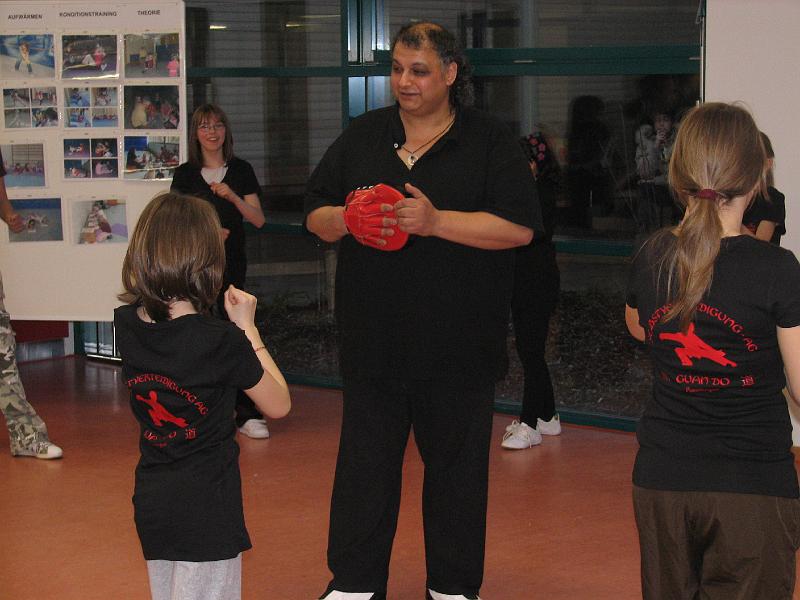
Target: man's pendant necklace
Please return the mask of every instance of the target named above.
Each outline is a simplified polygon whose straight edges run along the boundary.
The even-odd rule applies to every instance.
[[[404,146],[401,146],[402,149],[409,153],[407,160],[409,166],[413,166],[417,161],[419,157],[415,154],[432,143],[447,132],[454,122],[455,117],[454,115],[448,124],[443,130],[438,133],[432,138],[414,150],[410,150]]]

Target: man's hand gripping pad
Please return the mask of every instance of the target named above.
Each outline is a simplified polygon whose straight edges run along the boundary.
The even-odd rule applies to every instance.
[[[393,205],[405,197],[401,192],[386,184],[379,184],[370,187],[353,191],[346,197],[344,218],[347,229],[361,244],[385,251],[393,251],[398,250],[404,246],[408,239],[408,233],[401,231],[397,225],[387,227],[383,227],[383,219],[387,217],[394,219],[398,218],[394,210],[382,212],[381,205],[386,204]],[[393,229],[394,235],[384,236],[380,235],[384,229]],[[382,246],[378,240],[385,240],[386,244]]]

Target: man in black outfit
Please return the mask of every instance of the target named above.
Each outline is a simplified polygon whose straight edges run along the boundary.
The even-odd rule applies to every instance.
[[[328,600],[385,600],[389,561],[399,508],[403,457],[411,427],[425,466],[423,501],[428,598],[455,600],[477,599],[483,575],[489,449],[495,381],[504,374],[507,322],[513,275],[513,247],[526,244],[541,227],[534,180],[514,137],[498,120],[467,107],[471,92],[463,57],[450,33],[435,24],[419,23],[403,27],[393,42],[392,90],[398,104],[357,117],[329,149],[310,178],[305,204],[308,229],[327,242],[340,241],[335,300],[343,387],[343,420],[331,509],[328,562],[334,577],[322,597]],[[393,186],[406,194],[385,217],[381,236],[390,237],[393,225],[413,235],[400,251],[386,252],[359,243],[344,227],[344,199],[351,190],[380,183]]]

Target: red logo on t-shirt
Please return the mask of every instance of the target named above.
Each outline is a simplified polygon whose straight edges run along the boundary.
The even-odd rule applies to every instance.
[[[680,333],[671,334],[669,333],[663,333],[659,334],[659,339],[664,340],[675,341],[683,346],[674,349],[683,366],[693,366],[692,358],[699,359],[705,358],[713,361],[723,366],[728,366],[735,367],[738,365],[726,358],[724,352],[713,348],[706,343],[695,334],[695,324],[691,323],[686,334]]]
[[[145,403],[150,406],[148,412],[153,422],[156,426],[160,426],[165,422],[171,422],[182,428],[187,428],[187,422],[182,418],[177,417],[173,415],[159,402],[155,391],[149,391],[149,398],[145,398],[138,394],[136,395],[136,399]]]

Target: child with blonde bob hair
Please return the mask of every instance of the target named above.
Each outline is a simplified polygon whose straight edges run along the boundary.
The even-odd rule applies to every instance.
[[[132,410],[140,425],[140,459],[135,471],[134,518],[147,565],[153,600],[233,600],[241,598],[241,552],[251,547],[244,520],[233,411],[238,389],[242,389],[266,415],[277,419],[287,414],[291,404],[286,382],[268,352],[255,325],[256,298],[230,285],[224,294],[230,321],[223,321],[208,314],[220,291],[225,258],[219,220],[212,205],[199,199],[175,193],[161,193],[143,211],[132,236],[122,269],[123,292],[119,298],[128,304],[115,309],[115,329],[125,382],[130,390]]]
[[[764,192],[767,159],[759,131],[751,115],[741,106],[709,102],[688,112],[679,130],[669,168],[669,180],[674,196],[686,208],[681,224],[653,235],[633,260],[626,302],[626,322],[633,337],[648,344],[654,367],[653,390],[637,429],[639,448],[633,472],[635,514],[640,543],[643,599],[683,598],[791,600],[795,582],[795,554],[800,542],[800,504],[792,447],[792,428],[783,389],[796,401],[792,392],[800,389],[800,264],[791,252],[741,233],[742,215],[756,194]]]

